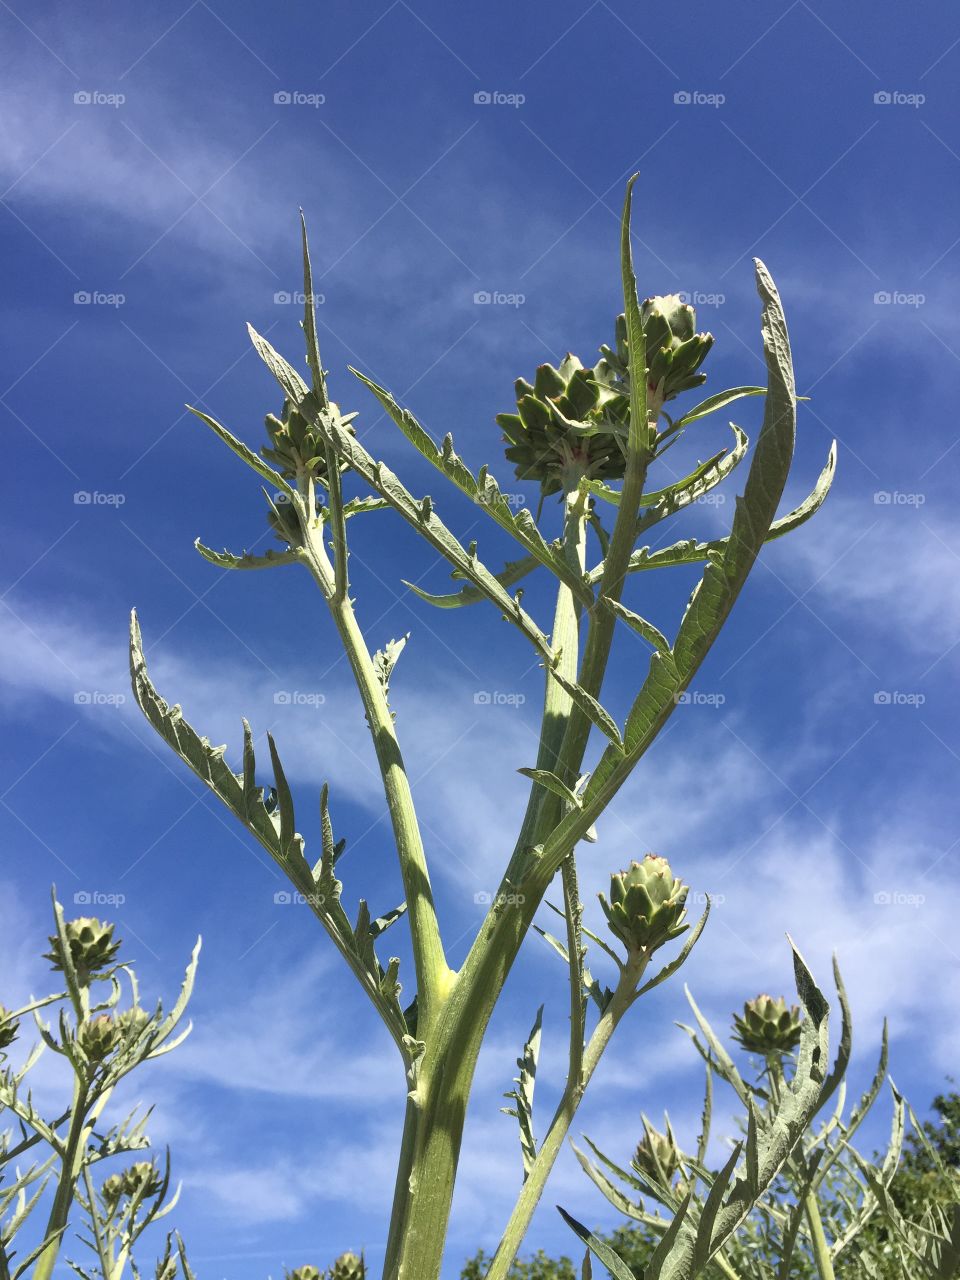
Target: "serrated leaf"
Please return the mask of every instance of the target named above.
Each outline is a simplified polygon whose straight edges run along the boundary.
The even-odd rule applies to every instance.
[[[504,1113],[514,1117],[518,1120],[524,1182],[529,1176],[537,1156],[537,1144],[533,1127],[533,1107],[536,1076],[541,1040],[543,1006],[541,1004],[524,1046],[522,1055],[517,1059],[519,1074],[515,1081],[516,1087],[503,1096],[514,1101],[514,1108],[500,1108]]]
[[[607,1268],[614,1280],[635,1280],[634,1273],[612,1248],[558,1205],[558,1210],[567,1224],[600,1262]]]
[[[599,702],[576,682],[569,680],[554,667],[548,666],[549,675],[561,686],[588,719],[622,752],[623,748],[623,739],[613,718]]]
[[[197,408],[186,405],[187,410],[202,421],[243,461],[259,476],[292,498],[296,496],[294,490],[282,475],[271,468],[268,464],[241,441],[233,435],[215,419]]]
[[[224,569],[253,570],[297,563],[298,557],[294,551],[280,552],[271,549],[262,555],[254,555],[245,551],[238,555],[227,551],[217,552],[203,544],[198,537],[194,544],[196,549],[204,559],[217,567]]]

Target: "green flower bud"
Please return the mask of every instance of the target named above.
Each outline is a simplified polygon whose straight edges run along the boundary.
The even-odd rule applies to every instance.
[[[365,1274],[365,1265],[362,1258],[351,1252],[346,1252],[336,1259],[329,1273],[329,1280],[364,1280]]]
[[[797,1006],[788,1007],[784,998],[763,994],[745,1003],[742,1015],[734,1014],[734,1039],[749,1052],[767,1056],[792,1052],[800,1043],[802,1014]]]
[[[0,1050],[9,1047],[17,1037],[19,1025],[19,1021],[11,1017],[10,1011],[0,1004]]]
[[[86,1021],[80,1026],[77,1038],[80,1046],[90,1061],[94,1063],[102,1062],[117,1046],[120,1036],[120,1031],[114,1019],[108,1015],[102,1014]]]
[[[641,320],[645,337],[648,386],[654,392],[663,382],[663,401],[668,401],[682,392],[704,384],[706,375],[698,371],[715,340],[710,333],[696,333],[696,315],[693,307],[683,302],[679,294],[647,298],[641,305]],[[629,352],[624,314],[617,318],[615,348],[601,346],[602,359],[597,367],[597,376],[603,381],[629,392]]]
[[[142,1198],[155,1195],[160,1191],[163,1181],[154,1163],[150,1161],[142,1161],[136,1163],[124,1172],[122,1176],[122,1190],[124,1195],[131,1197],[140,1194]]]
[[[108,966],[116,955],[121,942],[113,942],[114,925],[89,917],[82,917],[65,923],[65,931],[70,955],[80,983],[84,986],[89,984],[91,974]],[[51,936],[52,951],[43,956],[51,961],[54,970],[63,970],[63,964],[59,936]]]
[[[499,413],[496,418],[507,444],[506,457],[515,464],[516,478],[538,480],[543,496],[575,488],[582,477],[604,480],[623,478],[625,467],[625,439],[628,427],[629,399],[620,391],[607,386],[597,379],[594,370],[586,369],[575,356],[568,354],[557,369],[547,363],[538,367],[534,385],[521,378],[515,382],[517,413]]]
[[[322,1280],[321,1272],[315,1267],[310,1265],[305,1265],[286,1273],[286,1280]]]
[[[150,1016],[142,1009],[138,1007],[133,1007],[124,1011],[116,1016],[116,1023],[123,1039],[130,1041],[137,1039],[150,1021]]]
[[[648,854],[642,862],[632,862],[627,870],[611,876],[609,903],[603,894],[598,895],[610,928],[625,945],[629,953],[652,952],[685,931],[689,926],[684,923],[687,886],[673,876],[668,860],[655,854]]]
[[[106,1178],[101,1188],[101,1196],[105,1204],[112,1208],[118,1203],[123,1193],[123,1177],[119,1174],[114,1174]]]
[[[680,1167],[680,1153],[668,1123],[668,1132],[662,1135],[643,1117],[644,1135],[637,1147],[633,1162],[636,1168],[654,1183],[659,1183],[664,1179],[671,1184]]]

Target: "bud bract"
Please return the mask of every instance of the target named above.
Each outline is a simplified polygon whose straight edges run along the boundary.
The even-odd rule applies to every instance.
[[[19,1021],[11,1017],[10,1011],[0,1004],[0,1050],[9,1047],[17,1037],[19,1025]]]

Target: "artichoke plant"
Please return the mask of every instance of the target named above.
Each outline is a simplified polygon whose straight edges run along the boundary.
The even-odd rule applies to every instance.
[[[801,1012],[797,1006],[789,1007],[782,996],[775,998],[764,993],[745,1003],[741,1014],[734,1014],[734,1039],[749,1052],[764,1055],[790,1053],[799,1045],[801,1034]]]
[[[129,963],[121,963],[113,924],[93,919],[65,920],[61,905],[54,896],[52,950],[45,957],[63,978],[65,989],[12,1011],[0,1005],[0,1049],[9,1048],[26,1014],[35,1019],[40,1038],[17,1063],[0,1053],[0,1279],[17,1280],[29,1271],[33,1280],[49,1280],[60,1262],[70,1226],[83,1219],[77,1238],[93,1255],[92,1270],[70,1259],[70,1266],[85,1280],[136,1280],[140,1240],[144,1232],[173,1209],[178,1193],[170,1188],[169,1157],[163,1170],[142,1155],[150,1143],[145,1131],[146,1117],[135,1110],[117,1123],[110,1120],[107,1108],[118,1085],[143,1064],[175,1048],[191,1029],[180,1025],[192,992],[199,950],[198,942],[178,997],[169,1011],[159,1004],[151,1015],[140,1008],[137,975]],[[45,1051],[62,1059],[74,1078],[71,1093],[48,1114],[40,1111],[30,1087],[32,1072]],[[170,1236],[153,1273],[156,1280],[173,1280],[179,1266]],[[109,1167],[133,1157],[135,1162],[115,1173]],[[51,1025],[44,1020],[44,1009],[56,1013]],[[121,1009],[128,982],[131,1001]],[[194,1280],[185,1266],[182,1280]]]
[[[638,1144],[633,1159],[633,1165],[636,1170],[655,1180],[668,1184],[672,1183],[680,1167],[681,1155],[668,1118],[666,1124],[666,1133],[660,1133],[643,1117],[643,1135]]]
[[[383,385],[353,371],[414,450],[520,549],[502,570],[491,568],[478,542],[460,539],[430,495],[414,495],[330,397],[318,345],[310,255],[303,227],[305,367],[292,365],[255,329],[250,339],[287,401],[282,418],[267,420],[268,444],[262,457],[206,412],[193,411],[233,453],[279,496],[271,517],[285,549],[262,556],[196,547],[221,570],[303,566],[320,592],[344,650],[374,745],[405,899],[377,915],[361,897],[355,918],[347,914],[329,788],[321,786],[319,847],[309,856],[277,742],[268,735],[269,771],[264,778],[251,726],[244,721],[242,761],[235,767],[158,692],[147,669],[138,618],[131,616],[131,675],[136,701],[153,727],[275,861],[325,930],[389,1031],[402,1066],[405,1121],[383,1267],[384,1280],[438,1280],[468,1101],[483,1036],[523,942],[534,929],[551,945],[565,966],[570,995],[568,1068],[557,1109],[541,1135],[533,1102],[543,1018],[539,1012],[520,1056],[509,1111],[519,1126],[522,1183],[487,1278],[505,1280],[587,1086],[621,1021],[641,997],[677,972],[702,934],[710,904],[692,929],[685,922],[686,887],[662,858],[650,857],[614,877],[604,910],[626,958],[584,926],[577,862],[579,844],[599,838],[598,822],[677,708],[732,610],[766,541],[798,528],[819,509],[833,480],[834,450],[810,495],[795,509],[777,516],[794,452],[797,399],[786,324],[779,296],[765,265],[755,263],[767,384],[722,390],[670,418],[662,406],[699,385],[712,336],[696,333],[694,312],[674,296],[639,301],[631,254],[632,179],[621,222],[620,267],[624,306],[616,341],[592,371],[571,356],[516,384],[516,411],[499,417],[516,473],[560,497],[559,532],[526,509],[516,511],[487,465],[474,472],[460,456],[450,434],[438,443]],[[381,510],[406,524],[448,566],[459,589],[438,595],[414,586],[418,598],[442,609],[489,605],[544,668],[544,712],[535,762],[518,762],[529,786],[526,814],[496,893],[462,963],[452,968],[433,897],[427,852],[390,700],[401,646],[371,644],[355,613],[349,558],[352,518]],[[731,1219],[744,1216],[799,1140],[823,1098],[815,1067],[826,1055],[826,1003],[805,967],[798,961],[798,995],[806,1010],[797,1075],[759,1150],[749,1143],[742,1176],[719,1185]],[[751,455],[745,433],[734,425],[734,447],[716,452],[686,476],[652,478],[667,448],[722,407],[750,396],[764,396],[763,421]],[[751,456],[728,534],[702,543],[688,537],[653,550],[639,539],[720,484]],[[684,611],[651,621],[625,600],[637,573],[695,565],[700,576]],[[604,705],[606,672],[629,631],[651,650],[623,720]],[[699,1271],[702,1247],[679,1220],[668,1240],[671,1278],[688,1280]],[[551,580],[555,601],[552,622],[534,615],[510,589],[532,573]],[[401,981],[400,959],[379,957],[381,936],[402,919],[408,929],[411,973]],[[556,882],[561,937],[549,935],[534,919]],[[651,957],[686,933],[683,943],[658,972],[647,973]],[[603,975],[587,965],[588,940],[598,948]],[[597,513],[596,499],[615,509],[610,530]]]

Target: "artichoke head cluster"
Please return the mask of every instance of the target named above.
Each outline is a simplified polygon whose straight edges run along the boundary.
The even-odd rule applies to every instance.
[[[141,1199],[158,1194],[162,1186],[162,1180],[155,1165],[147,1160],[136,1163],[122,1173],[112,1175],[105,1180],[101,1189],[101,1194],[107,1205],[115,1205],[124,1197],[130,1198],[139,1195]]]
[[[748,1052],[766,1056],[787,1054],[796,1049],[800,1042],[802,1014],[797,1006],[788,1006],[784,998],[762,994],[746,1002],[741,1014],[734,1014],[734,1039]]]
[[[113,960],[120,946],[120,940],[113,941],[114,925],[92,917],[81,917],[65,923],[64,930],[70,958],[81,986],[89,985],[92,974],[109,966]],[[63,971],[64,961],[59,936],[51,936],[49,940],[53,949],[43,957],[50,960],[54,970]]]
[[[506,456],[514,465],[518,480],[539,480],[543,496],[575,488],[581,477],[604,481],[622,479],[626,468],[625,446],[630,414],[629,353],[624,314],[616,322],[614,347],[601,346],[601,359],[594,368],[585,368],[577,357],[569,353],[557,368],[548,363],[538,367],[533,384],[520,377],[515,384],[516,412],[496,415],[507,445]],[[664,402],[705,382],[706,375],[699,371],[715,339],[708,333],[696,333],[696,311],[677,294],[645,299],[640,308],[646,343],[647,376],[650,390]]]
[[[649,954],[687,930],[685,904],[689,889],[672,871],[666,858],[650,853],[641,862],[633,861],[627,869],[611,876],[609,902],[601,892],[599,898],[611,931],[625,944],[629,955]]]

